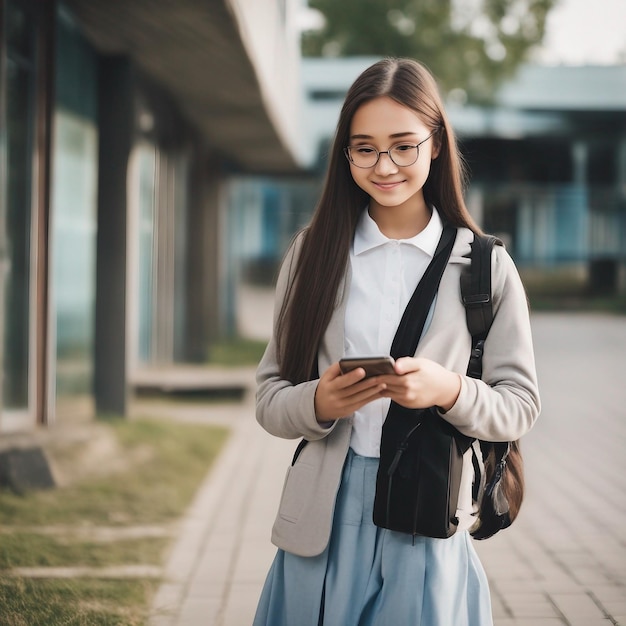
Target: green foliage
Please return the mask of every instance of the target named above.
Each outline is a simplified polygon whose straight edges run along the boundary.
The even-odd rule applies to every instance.
[[[463,89],[472,100],[489,100],[495,86],[504,78],[510,76],[526,56],[530,49],[542,41],[545,30],[546,17],[556,0],[475,0],[470,2],[445,0],[309,0],[309,6],[320,11],[325,16],[326,24],[320,31],[308,31],[303,34],[302,47],[304,56],[403,56],[417,59],[427,65],[439,80],[443,90]]]

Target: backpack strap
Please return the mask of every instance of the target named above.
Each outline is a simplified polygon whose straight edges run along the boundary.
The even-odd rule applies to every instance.
[[[415,352],[423,331],[431,306],[436,294],[443,274],[447,266],[449,258],[457,236],[457,228],[445,223],[444,228],[434,255],[417,286],[406,307],[395,334],[389,354],[395,359],[405,356],[413,356]]]
[[[472,337],[472,346],[467,371],[468,376],[479,379],[482,377],[482,360],[484,349],[484,344],[493,320],[491,284],[491,258],[494,245],[502,243],[495,236],[475,234],[474,239],[471,244],[470,258],[471,262],[469,269],[462,274],[460,279],[462,300],[466,310],[466,317],[467,327]],[[477,454],[476,446],[480,446],[482,452],[481,456],[485,459],[491,446],[485,442],[476,441],[473,445],[473,461],[475,474],[479,479],[474,483],[473,497],[477,500],[485,485],[484,467],[482,460]]]
[[[493,320],[491,285],[491,258],[494,245],[503,245],[500,240],[493,236],[476,234],[471,245],[471,263],[469,271],[463,273],[461,277],[461,293],[466,312],[467,327],[472,337],[472,348],[467,373],[472,378],[482,378],[482,357],[485,341]]]
[[[438,288],[456,240],[457,228],[449,224],[444,224],[443,231],[432,259],[409,301],[401,319],[389,353],[395,358],[414,354],[421,336],[431,305]],[[291,466],[295,464],[301,452],[308,443],[307,439],[302,439],[297,446],[293,456]],[[316,360],[310,380],[319,377]],[[392,402],[391,412],[396,413],[397,405]]]
[[[482,360],[484,349],[484,344],[493,320],[491,284],[491,258],[494,245],[503,245],[501,241],[493,236],[476,234],[471,245],[471,268],[461,276],[461,293],[466,312],[467,327],[472,337],[472,348],[468,365],[467,375],[478,379],[482,377]],[[470,532],[475,539],[485,539],[511,524],[511,520],[508,514],[508,503],[500,488],[500,482],[505,469],[507,457],[511,449],[511,442],[497,442],[475,441],[472,446],[472,459],[476,478],[473,488],[473,496],[475,500],[487,498],[492,505],[491,518],[477,530]],[[493,452],[493,476],[486,477],[482,459],[486,458]],[[477,454],[477,448],[480,449],[482,460]]]

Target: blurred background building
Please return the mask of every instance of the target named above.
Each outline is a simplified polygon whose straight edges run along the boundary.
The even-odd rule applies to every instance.
[[[470,104],[451,93],[446,105],[470,171],[471,183],[467,196],[468,207],[483,229],[502,237],[528,284],[547,292],[588,295],[626,293],[626,65],[592,66],[546,66],[522,64],[514,78],[503,82],[489,104]],[[310,182],[297,184],[300,195],[294,199],[294,185],[266,178],[238,185],[239,195],[230,214],[237,224],[232,230],[231,249],[236,250],[243,267],[256,267],[256,274],[244,273],[240,296],[245,299],[249,286],[270,284],[284,251],[285,236],[294,233],[294,227],[307,222],[314,207],[327,152],[347,89],[359,73],[378,59],[373,57],[307,58],[302,60],[304,134]],[[238,311],[245,333],[260,334],[242,306]],[[240,238],[256,217],[262,222],[244,239]]]
[[[229,180],[234,173],[288,174],[299,170],[299,41],[293,0],[231,0],[61,1],[1,0],[0,5],[0,359],[0,431],[21,430],[101,412],[125,413],[131,377],[136,368],[178,361],[205,361],[210,341],[228,328],[231,312],[226,217]]]
[[[325,158],[345,92],[355,77],[378,57],[300,58],[302,0],[139,0],[124,2],[117,0],[0,0],[0,365],[0,433],[108,413],[125,414],[137,372],[179,363],[206,363],[212,342],[232,335],[266,339],[276,269],[292,235],[310,219],[325,168]],[[473,177],[467,203],[482,227],[503,237],[528,282],[543,281],[555,288],[575,283],[582,291],[625,292],[626,284],[626,65],[545,67],[526,63],[500,84],[489,101],[473,101],[461,90],[446,91],[447,106]]]
[[[471,174],[468,204],[476,219],[487,231],[501,234],[521,268],[537,267],[542,270],[566,266],[613,265],[606,287],[626,289],[624,278],[618,282],[619,266],[626,258],[626,65],[581,67],[522,65],[513,79],[505,82],[488,105],[467,104],[448,97],[447,108]],[[344,59],[304,59],[302,72],[305,94],[307,127],[313,159],[323,162],[346,91],[356,76],[377,59],[353,57]]]

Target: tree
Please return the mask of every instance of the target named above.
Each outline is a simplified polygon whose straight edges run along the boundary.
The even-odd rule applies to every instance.
[[[309,0],[310,8],[319,10],[325,18],[325,24],[320,30],[304,31],[302,42],[304,56],[405,56],[418,59],[428,66],[438,79],[444,93],[465,93],[474,101],[484,101],[489,99],[495,87],[505,78],[511,76],[533,47],[542,41],[545,30],[546,17],[556,0]]]

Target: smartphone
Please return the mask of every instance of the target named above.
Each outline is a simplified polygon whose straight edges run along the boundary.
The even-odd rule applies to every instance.
[[[375,376],[385,374],[395,374],[394,366],[395,360],[389,356],[373,356],[371,357],[352,357],[342,358],[339,362],[340,368],[343,374],[344,374],[356,368],[364,368],[367,377]]]

